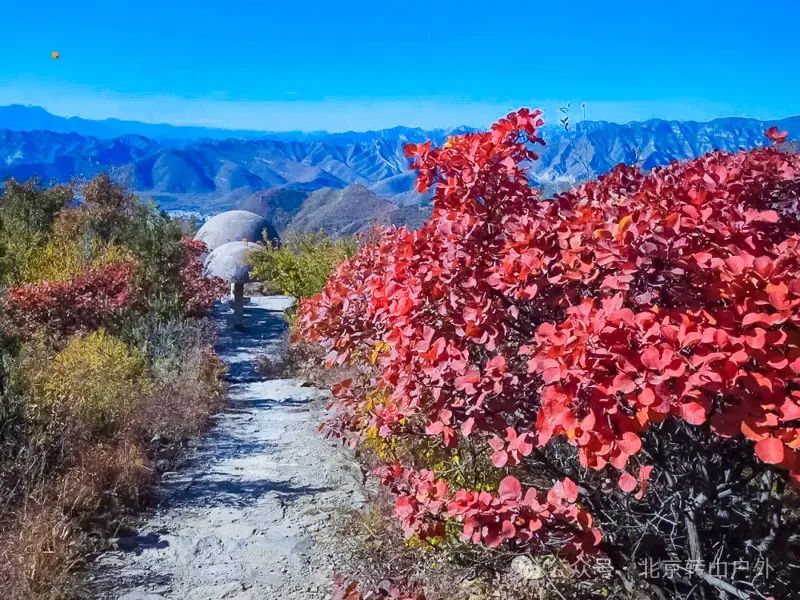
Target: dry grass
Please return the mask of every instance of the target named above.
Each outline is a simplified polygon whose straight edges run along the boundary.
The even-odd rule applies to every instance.
[[[450,547],[434,546],[414,539],[406,541],[393,513],[393,504],[388,496],[382,493],[373,497],[363,510],[349,512],[340,519],[335,542],[340,551],[340,571],[347,578],[357,580],[362,590],[378,590],[386,580],[398,582],[403,586],[408,583],[420,584],[427,600],[480,600],[494,598],[493,591],[498,584],[494,570],[496,561],[492,554],[477,552],[483,556],[476,556],[475,549],[461,543],[443,542]]]
[[[67,471],[61,480],[57,497],[62,513],[75,519],[84,526],[96,521],[100,517],[129,509],[140,508],[148,503],[152,487],[154,471],[142,447],[124,438],[120,443],[112,445],[103,445],[91,446],[81,456],[76,466]]]
[[[256,357],[255,366],[256,370],[264,379],[268,380],[279,379],[288,376],[289,371],[287,361],[283,358],[275,358],[274,356],[263,355]]]
[[[402,589],[415,589],[423,592],[425,600],[587,600],[598,598],[616,598],[620,600],[646,600],[650,597],[634,590],[627,592],[604,577],[599,577],[588,586],[581,582],[567,564],[554,557],[520,555],[512,551],[486,548],[462,541],[456,531],[449,532],[447,538],[431,544],[414,538],[405,539],[394,515],[393,501],[386,492],[377,492],[362,510],[347,511],[339,517],[334,542],[338,555],[337,574],[347,581],[356,581],[363,594],[395,584]],[[528,561],[521,567],[513,568],[512,561],[521,559]],[[379,595],[364,598],[384,597]]]
[[[0,582],[11,599],[48,598],[69,598],[78,587],[76,572],[83,563],[85,552],[101,547],[103,539],[111,532],[110,526],[132,510],[145,504],[150,496],[154,474],[141,448],[124,439],[120,444],[88,446],[71,467],[55,479],[41,481],[21,505],[5,516],[0,541]]]
[[[317,387],[327,389],[343,379],[356,375],[356,370],[346,366],[326,367],[324,359],[325,353],[319,345],[303,341],[292,341],[288,346],[285,362],[283,364],[283,377],[293,377],[304,380]]]
[[[19,406],[1,406],[0,428],[0,597],[12,600],[36,600],[79,597],[80,573],[88,555],[103,548],[118,528],[133,524],[137,510],[149,504],[158,474],[157,464],[167,462],[169,467],[179,457],[183,442],[207,429],[210,415],[223,405],[226,395],[221,379],[225,364],[212,352],[207,330],[189,331],[181,343],[164,350],[152,339],[144,346],[151,350],[150,363],[151,383],[125,402],[126,408],[113,435],[101,436],[81,426],[81,422],[53,411],[48,422],[25,420],[25,396],[17,395]],[[45,354],[35,358],[46,361]]]
[[[179,370],[159,379],[149,393],[137,401],[130,413],[126,423],[126,435],[144,444],[149,444],[157,437],[159,444],[184,441],[197,435],[207,428],[210,416],[219,410],[225,402],[225,388],[220,381],[226,365],[206,347],[190,354]]]
[[[310,384],[324,389],[351,375],[350,369],[346,367],[326,367],[324,359],[324,352],[318,345],[302,341],[290,340],[288,335],[284,343],[287,350],[285,354],[279,357],[271,355],[261,355],[256,360],[256,368],[259,374],[266,379],[293,378],[304,380]]]
[[[46,501],[40,502],[31,501],[7,522],[0,543],[0,584],[4,592],[4,597],[10,600],[24,600],[30,598],[67,598],[74,587],[74,569],[79,563],[80,549],[85,542],[85,537],[57,507]]]

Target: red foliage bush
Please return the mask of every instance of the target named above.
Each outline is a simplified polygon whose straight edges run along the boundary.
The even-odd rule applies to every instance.
[[[135,265],[129,262],[121,262],[88,269],[72,279],[19,285],[9,288],[5,301],[5,310],[11,321],[24,331],[31,332],[46,325],[49,330],[65,334],[80,330],[96,329],[135,304],[138,298],[138,290],[134,282]]]
[[[376,600],[380,599],[395,600],[425,600],[425,596],[421,591],[390,581],[385,581],[382,586],[377,589],[366,592],[359,591],[359,582],[339,575],[334,580],[334,588],[331,596],[332,600]]]
[[[180,273],[181,301],[188,316],[201,316],[208,313],[215,302],[225,295],[226,289],[224,281],[217,277],[208,277],[204,276],[202,256],[207,252],[206,244],[202,241],[186,237],[181,240],[181,261]]]
[[[523,495],[520,483],[514,476],[506,476],[499,484],[497,494],[460,489],[453,494],[445,480],[435,478],[433,471],[406,469],[396,464],[379,470],[383,483],[396,495],[395,510],[407,537],[417,534],[424,539],[444,535],[444,524],[438,517],[445,517],[463,524],[463,536],[474,543],[481,543],[493,549],[509,539],[546,548],[546,536],[557,535],[568,541],[562,548],[566,556],[577,556],[585,550],[591,551],[599,541],[600,531],[592,527],[592,517],[575,506],[578,495],[577,485],[568,478],[556,483],[546,495],[530,487]]]
[[[800,482],[800,212],[800,157],[772,147],[734,153],[717,152],[646,172],[622,164],[605,176],[545,201],[529,182],[526,172],[538,143],[539,113],[522,109],[497,122],[489,132],[452,137],[442,148],[409,145],[420,192],[435,187],[433,216],[420,230],[391,229],[380,232],[333,275],[322,293],[301,304],[296,335],[322,343],[331,363],[360,363],[365,375],[333,388],[338,415],[331,429],[357,445],[371,434],[400,440],[422,435],[449,448],[480,441],[498,472],[485,474],[489,483],[555,443],[573,446],[582,467],[612,474],[621,491],[641,498],[660,467],[642,449],[644,435],[669,419],[708,429],[716,438],[750,440],[756,457]],[[586,550],[598,541],[589,516],[574,505],[581,500],[571,480],[556,482],[549,494],[521,488],[518,479],[505,477],[497,494],[443,485],[413,459],[387,481],[399,493],[397,513],[409,533],[435,534],[431,517],[464,520],[464,536],[491,546],[512,537],[519,545],[545,539],[568,524],[573,537],[558,536],[565,551]],[[376,388],[387,393],[387,402],[369,402],[368,390]]]

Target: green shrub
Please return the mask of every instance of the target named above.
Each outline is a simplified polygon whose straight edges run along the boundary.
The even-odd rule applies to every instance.
[[[82,221],[80,209],[62,210],[53,224],[51,234],[44,244],[33,248],[19,268],[20,279],[26,282],[61,281],[73,278],[89,268],[130,261],[133,254],[125,247],[113,242],[105,243],[100,237],[89,230]]]
[[[84,202],[70,212],[70,220],[74,222],[76,231],[69,239],[83,239],[85,255],[92,252],[85,245],[99,242],[108,252],[117,251],[135,260],[139,267],[137,271],[137,286],[141,289],[145,312],[153,312],[164,318],[174,318],[185,314],[182,299],[181,271],[184,253],[181,241],[185,235],[186,223],[174,221],[151,202],[145,203],[123,187],[114,183],[105,175],[99,175],[85,184],[82,189]]]
[[[110,240],[129,250],[140,266],[138,284],[142,290],[147,312],[151,312],[166,320],[185,315],[181,278],[181,269],[184,263],[184,249],[181,241],[184,235],[181,224],[173,221],[151,204],[139,204],[115,233]]]
[[[157,378],[166,377],[187,368],[187,358],[197,350],[212,346],[216,338],[216,327],[213,321],[208,319],[188,319],[184,318],[168,319],[158,319],[151,315],[141,315],[127,324],[127,331],[120,334],[145,360],[150,371]]]
[[[113,182],[107,174],[99,174],[82,186],[83,202],[81,206],[87,226],[91,232],[105,242],[109,242],[117,236],[119,231],[125,228],[140,205],[138,197],[124,187]]]
[[[252,266],[251,279],[264,282],[281,293],[298,299],[308,298],[321,291],[330,275],[338,264],[355,253],[356,243],[353,238],[334,239],[321,232],[315,233],[291,234],[279,246],[269,246],[264,251],[251,254],[250,259]]]
[[[110,433],[118,427],[129,408],[150,384],[142,357],[127,346],[124,342],[100,329],[88,335],[75,337],[67,345],[38,376],[33,388],[35,395],[30,407],[35,417],[44,418],[53,413],[66,413],[91,434]]]
[[[71,203],[73,195],[73,187],[68,185],[60,185],[49,187],[42,187],[38,179],[34,178],[21,183],[10,179],[5,182],[2,195],[0,199],[0,210],[5,220],[12,222],[32,232],[47,232],[50,228],[60,210]]]
[[[6,183],[0,196],[0,245],[3,249],[0,258],[3,264],[0,268],[0,283],[20,281],[23,267],[37,248],[44,244],[59,211],[70,204],[73,194],[72,186],[56,186],[43,189],[35,178],[21,184],[10,178]]]

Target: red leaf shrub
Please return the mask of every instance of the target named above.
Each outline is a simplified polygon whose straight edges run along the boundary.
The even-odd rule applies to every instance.
[[[779,131],[777,126],[770,126],[765,132],[765,136],[775,143],[782,143],[786,141],[788,137],[788,133],[785,131]]]
[[[181,240],[180,275],[181,299],[184,309],[189,316],[201,316],[208,313],[215,302],[225,295],[226,291],[225,281],[217,277],[208,277],[204,276],[202,256],[207,252],[206,244],[202,241],[186,237]]]
[[[135,264],[128,262],[121,262],[88,269],[74,278],[62,281],[50,281],[9,287],[5,301],[5,310],[12,323],[26,332],[32,332],[46,324],[49,330],[65,334],[80,330],[91,330],[102,326],[128,308],[134,305],[138,297],[138,291],[134,282]]]
[[[523,493],[520,482],[514,476],[507,476],[499,484],[497,494],[460,489],[453,493],[445,480],[437,479],[431,470],[414,471],[396,464],[380,469],[382,483],[396,495],[395,511],[407,536],[416,535],[427,538],[444,535],[444,517],[463,524],[462,533],[465,539],[494,548],[510,539],[544,549],[548,544],[547,536],[559,535],[570,541],[562,547],[567,556],[576,556],[585,551],[592,551],[599,541],[601,532],[592,526],[592,517],[575,506],[579,491],[570,478],[559,482],[545,495],[531,487]]]
[[[800,157],[771,147],[734,153],[716,152],[646,172],[622,164],[601,178],[545,201],[529,183],[525,169],[535,157],[540,114],[522,109],[497,122],[489,132],[452,137],[441,149],[425,144],[407,147],[422,192],[435,185],[433,216],[420,230],[390,229],[379,232],[335,272],[322,293],[301,304],[296,335],[324,345],[329,363],[361,364],[364,376],[333,389],[338,415],[331,430],[357,445],[373,435],[413,445],[415,440],[439,441],[442,448],[481,447],[497,471],[484,470],[482,484],[495,485],[509,469],[519,469],[552,447],[573,447],[583,468],[614,471],[621,490],[642,499],[650,478],[652,453],[642,457],[643,438],[669,420],[706,431],[716,440],[751,440],[750,453],[800,481],[800,220]],[[564,551],[594,547],[596,536],[589,515],[575,506],[585,493],[562,492],[572,482],[550,475],[551,492],[523,491],[506,478],[496,494],[462,487],[434,476],[418,452],[383,480],[399,494],[397,511],[408,534],[435,535],[438,519],[462,520],[467,538],[492,546],[509,539],[527,545],[567,526],[573,537],[557,536]],[[386,402],[372,402],[369,389],[384,390]],[[638,464],[638,477],[624,470]]]
[[[399,583],[390,581],[384,581],[377,589],[366,592],[359,591],[359,582],[345,577],[341,575],[337,575],[334,579],[334,588],[331,597],[332,600],[376,600],[380,599],[397,600],[425,600],[424,594],[412,586],[403,585]]]

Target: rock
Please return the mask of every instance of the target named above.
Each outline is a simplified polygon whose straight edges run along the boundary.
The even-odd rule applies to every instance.
[[[521,555],[514,558],[511,563],[511,572],[521,579],[526,580],[537,580],[544,577],[544,573],[539,565],[538,565],[528,556]]]

